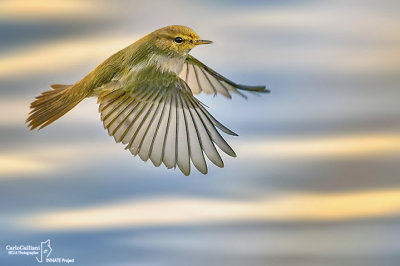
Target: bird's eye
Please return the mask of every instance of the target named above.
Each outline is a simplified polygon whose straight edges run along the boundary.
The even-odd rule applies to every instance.
[[[175,43],[180,44],[184,41],[183,40],[181,37],[176,37],[174,40]]]

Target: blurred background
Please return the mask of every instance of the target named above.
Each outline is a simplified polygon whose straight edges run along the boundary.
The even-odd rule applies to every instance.
[[[0,265],[34,265],[38,263],[32,256],[10,256],[5,249],[6,245],[39,245],[41,241],[51,239],[52,257],[76,258],[74,265],[336,265],[399,265],[400,257],[400,30],[400,2],[395,0],[304,1],[172,1],[0,0]],[[195,171],[188,177],[176,171],[154,166],[134,157],[107,135],[100,120],[95,99],[87,99],[62,118],[40,132],[30,132],[24,124],[32,99],[54,83],[70,84],[80,79],[109,56],[155,29],[172,24],[192,26],[202,38],[213,40],[213,45],[195,48],[191,53],[204,63],[236,82],[251,85],[266,84],[272,93],[258,97],[250,94],[248,101],[236,96],[232,100],[204,95],[199,96],[217,119],[237,133],[239,137],[225,136],[237,153],[237,158],[224,157],[225,169],[210,166],[209,174],[204,176]]]

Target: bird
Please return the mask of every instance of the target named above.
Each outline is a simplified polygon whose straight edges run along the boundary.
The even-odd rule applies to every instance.
[[[117,143],[122,143],[134,156],[138,155],[144,161],[150,160],[157,167],[163,164],[169,169],[178,167],[186,177],[191,171],[191,162],[201,174],[208,174],[208,169],[204,154],[215,165],[222,168],[224,164],[216,147],[228,155],[236,158],[236,153],[221,135],[219,130],[229,135],[238,135],[222,124],[209,113],[206,105],[193,96],[201,93],[219,95],[229,98],[235,93],[247,98],[243,92],[264,93],[270,92],[265,86],[248,86],[238,84],[224,77],[189,54],[192,48],[205,44],[211,44],[212,41],[201,39],[194,30],[186,26],[178,25],[170,25],[154,31],[112,55],[83,78],[72,85],[52,84],[50,90],[41,93],[30,105],[31,110],[26,121],[27,127],[31,130],[44,128],[67,113],[84,99],[90,97],[97,97],[100,117],[104,127]]]

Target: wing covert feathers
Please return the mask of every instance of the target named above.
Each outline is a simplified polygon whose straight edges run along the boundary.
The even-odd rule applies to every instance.
[[[109,135],[113,136],[116,142],[122,142],[134,156],[138,155],[144,161],[151,160],[154,165],[158,167],[162,163],[168,168],[178,168],[186,175],[190,175],[190,160],[201,173],[206,174],[208,170],[204,154],[212,162],[219,167],[223,167],[224,165],[216,147],[231,156],[236,157],[235,153],[226,141],[221,136],[216,127],[230,134],[236,134],[219,123],[202,105],[192,94],[186,83],[179,79],[172,88],[147,88],[133,92],[120,89],[104,92],[99,97],[99,110],[104,126],[108,131]]]

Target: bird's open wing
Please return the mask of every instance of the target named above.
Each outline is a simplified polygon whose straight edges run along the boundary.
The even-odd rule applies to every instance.
[[[183,66],[182,72],[179,75],[182,79],[186,81],[194,94],[198,94],[202,92],[215,95],[219,93],[223,95],[228,98],[231,98],[231,93],[237,93],[246,98],[248,98],[240,91],[262,92],[260,93],[270,92],[263,86],[249,86],[237,84],[226,78],[221,75],[215,71],[205,65],[189,54]]]
[[[146,161],[150,159],[156,167],[163,163],[168,168],[173,168],[177,165],[186,176],[190,173],[190,159],[200,172],[207,173],[207,167],[203,153],[217,166],[223,167],[223,163],[215,145],[230,156],[236,156],[233,150],[221,136],[216,127],[229,134],[236,135],[219,123],[202,105],[198,100],[194,98],[187,84],[174,74],[171,82],[159,81],[156,86],[148,80],[142,83],[137,83],[134,88],[128,88],[129,84],[124,86],[110,85],[110,90],[102,92],[98,99],[100,104],[99,109],[103,123],[109,134],[115,138],[116,142],[123,142],[133,155],[139,155],[142,160]]]

